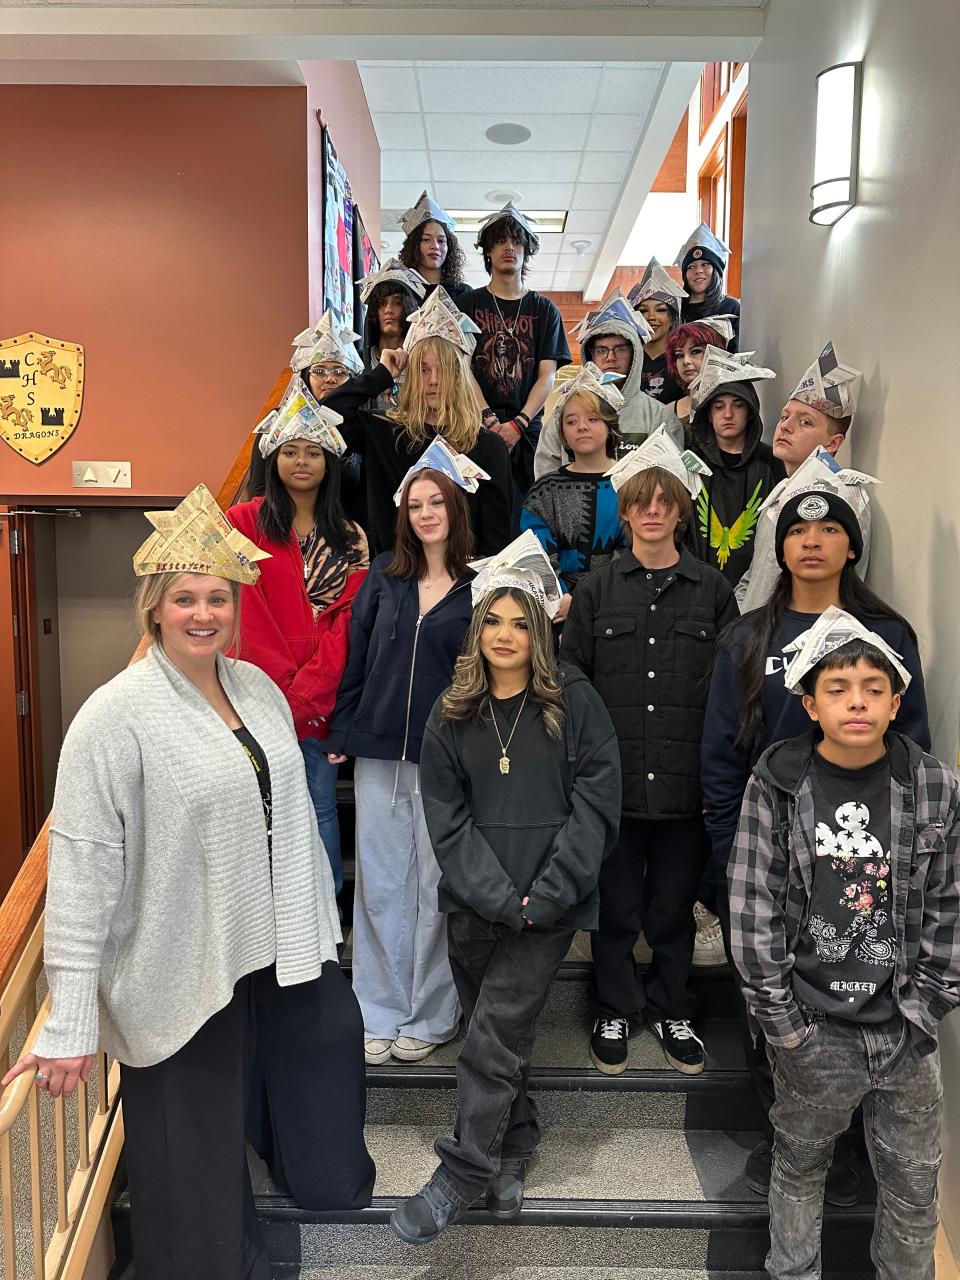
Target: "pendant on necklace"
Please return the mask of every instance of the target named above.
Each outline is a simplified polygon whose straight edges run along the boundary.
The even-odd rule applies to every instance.
[[[499,761],[500,774],[505,775],[509,774],[510,768],[510,761],[508,756],[504,752]]]

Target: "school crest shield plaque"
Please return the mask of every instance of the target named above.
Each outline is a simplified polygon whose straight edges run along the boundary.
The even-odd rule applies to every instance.
[[[0,437],[24,458],[35,464],[43,463],[64,445],[76,428],[82,408],[84,376],[84,352],[80,345],[32,332],[0,341]]]

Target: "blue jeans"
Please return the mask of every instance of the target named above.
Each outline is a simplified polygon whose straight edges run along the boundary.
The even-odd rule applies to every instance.
[[[327,757],[327,747],[325,741],[307,737],[299,743],[304,759],[307,784],[315,810],[320,836],[325,848],[333,875],[336,893],[340,893],[343,883],[339,825],[337,812],[336,793],[338,766],[329,764]]]
[[[876,1025],[847,1022],[806,1010],[814,1028],[796,1049],[771,1048],[776,1096],[770,1115],[775,1134],[769,1202],[771,1243],[766,1269],[772,1280],[819,1280],[821,1273],[820,1243],[825,1179],[836,1139],[845,1131],[856,1107],[862,1102],[866,1140],[878,1187],[876,1217],[871,1252],[878,1280],[934,1280],[934,1251],[938,1220],[938,1173],[941,1156],[942,1096],[939,1048],[922,1056],[912,1043],[908,1024],[899,1016]]]

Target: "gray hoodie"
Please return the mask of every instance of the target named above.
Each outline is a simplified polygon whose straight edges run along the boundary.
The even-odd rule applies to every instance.
[[[620,430],[625,448],[636,447],[662,424],[679,449],[685,448],[683,426],[673,411],[641,390],[641,377],[643,361],[643,345],[635,328],[624,321],[611,320],[587,338],[588,343],[602,336],[618,336],[630,343],[634,354],[630,371],[617,386],[625,398],[619,414]],[[544,475],[557,470],[569,460],[563,446],[558,417],[554,408],[553,412],[545,413],[534,461],[535,478],[539,479]],[[564,370],[560,370],[555,383],[554,394],[562,388]],[[578,372],[578,366],[568,366],[571,377]]]

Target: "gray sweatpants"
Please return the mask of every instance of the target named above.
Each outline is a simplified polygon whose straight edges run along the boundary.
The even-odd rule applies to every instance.
[[[455,1035],[460,1012],[447,951],[446,917],[437,910],[437,893],[440,871],[430,843],[419,788],[419,767],[412,763],[359,758],[355,762],[356,827],[356,876],[353,933],[353,986],[362,1010],[366,1037],[392,1040],[401,1035],[440,1044]]]

